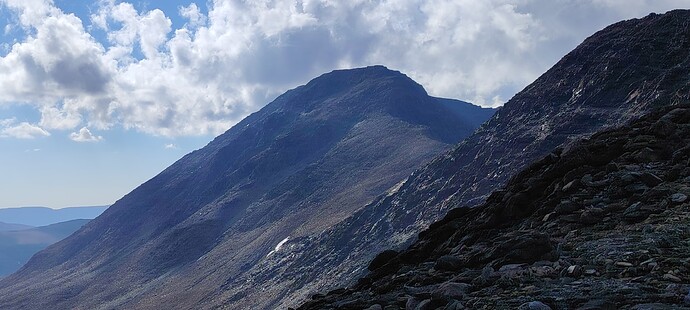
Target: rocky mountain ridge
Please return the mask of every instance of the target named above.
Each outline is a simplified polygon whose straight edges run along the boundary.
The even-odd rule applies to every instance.
[[[328,291],[365,274],[367,264],[378,253],[387,249],[402,249],[413,241],[418,233],[440,218],[452,208],[460,206],[477,206],[494,190],[499,189],[509,178],[534,161],[546,155],[558,146],[569,144],[603,129],[617,127],[660,107],[690,102],[690,25],[690,10],[677,10],[662,14],[655,14],[614,24],[592,35],[545,73],[506,103],[488,122],[452,150],[417,170],[404,182],[358,212],[313,238],[288,240],[282,253],[260,263],[246,283],[252,283],[252,279],[270,279],[271,283],[289,292],[285,297],[277,299],[272,307],[281,308],[298,305],[300,301],[314,293]],[[237,305],[235,299],[251,288],[228,290],[225,302],[231,307]]]
[[[515,176],[504,189],[494,192],[481,207],[454,209],[419,235],[419,240],[402,252],[386,251],[379,254],[368,267],[372,271],[352,288],[335,290],[325,295],[316,295],[300,309],[594,309],[690,309],[690,246],[689,242],[690,223],[690,106],[682,105],[663,109],[620,129],[605,131],[566,149],[557,149]]]
[[[462,122],[460,112],[465,111],[481,119],[490,117],[494,111],[456,101],[458,109],[449,109],[449,102],[429,96],[423,88],[402,73],[379,66],[330,72],[282,95],[259,111],[249,116],[203,148],[187,155],[158,175],[123,197],[97,218],[68,238],[38,253],[18,272],[0,281],[0,308],[25,309],[112,309],[209,308],[219,305],[218,297],[258,261],[272,254],[284,240],[301,238],[319,232],[348,216],[397,183],[416,168],[474,131],[475,124]]]
[[[369,260],[386,248],[402,248],[414,241],[418,233],[453,207],[479,205],[494,190],[499,188],[523,168],[555,149],[608,127],[617,127],[661,107],[690,101],[690,49],[689,12],[680,10],[614,24],[592,36],[499,110],[486,124],[456,147],[410,175],[414,169],[472,131],[472,127],[457,122],[453,112],[404,75],[379,67],[333,72],[285,94],[210,143],[207,147],[188,155],[122,199],[102,215],[74,235],[38,254],[18,273],[0,281],[0,308],[129,308],[138,309],[220,307],[232,309],[280,308],[301,303],[308,295],[342,286],[364,274]],[[324,306],[355,296],[354,303],[340,306],[370,303],[355,291],[340,290],[322,302]],[[420,302],[432,303],[428,295],[410,294]],[[397,294],[395,302],[386,306],[400,306]]]

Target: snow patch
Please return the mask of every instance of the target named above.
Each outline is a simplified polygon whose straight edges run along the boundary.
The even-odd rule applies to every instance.
[[[390,196],[398,192],[399,190],[404,184],[408,179],[409,177],[404,179],[386,191],[387,196]]]
[[[287,237],[278,243],[272,251],[268,253],[266,257],[268,257],[273,254],[279,251],[284,244],[289,240],[289,236]]]

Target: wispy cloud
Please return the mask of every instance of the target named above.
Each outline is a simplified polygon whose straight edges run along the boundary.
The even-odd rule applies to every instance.
[[[16,119],[8,119],[0,120],[0,137],[23,139],[32,139],[40,137],[45,137],[50,136],[50,133],[40,127],[36,125],[25,122],[16,123]]]
[[[84,127],[82,127],[78,132],[74,132],[69,135],[70,139],[76,142],[98,142],[103,140],[102,136],[95,135],[91,133],[91,132],[88,128]]]
[[[171,143],[169,144],[165,144],[164,147],[166,149],[176,149],[178,148],[175,144]]]
[[[26,36],[11,46],[5,56],[0,58],[0,102],[22,102],[36,107],[41,114],[40,126],[45,129],[74,130],[84,126],[104,130],[117,125],[156,135],[174,136],[219,133],[280,93],[323,72],[334,69],[381,63],[407,73],[427,87],[432,94],[463,99],[486,105],[497,105],[530,82],[593,31],[619,19],[643,16],[650,12],[688,6],[687,0],[631,1],[594,0],[515,1],[498,0],[298,1],[209,1],[207,15],[194,3],[173,12],[164,12],[157,9],[142,11],[126,1],[102,0],[88,22],[64,13],[49,0],[22,1],[0,0],[0,4],[18,16],[19,23],[9,27],[25,30]],[[187,20],[183,27],[174,30],[169,15],[177,14]],[[105,31],[108,42],[98,42],[90,33]]]

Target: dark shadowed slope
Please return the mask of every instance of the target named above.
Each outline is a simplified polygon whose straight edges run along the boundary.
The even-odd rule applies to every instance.
[[[482,207],[453,209],[440,221],[432,224],[410,248],[399,253],[389,251],[381,254],[368,266],[372,271],[352,289],[335,291],[306,304],[301,309],[388,309],[685,309],[690,306],[690,245],[688,241],[690,226],[690,105],[663,109],[628,126],[597,134],[565,151],[559,149],[515,176],[503,190],[494,192]]]
[[[39,253],[20,271],[0,282],[0,308],[71,308],[106,309],[117,308],[186,309],[215,306],[220,295],[258,261],[268,256],[288,239],[300,239],[320,232],[345,218],[400,181],[420,165],[470,134],[476,126],[461,122],[457,109],[449,109],[447,102],[428,96],[422,87],[401,73],[377,66],[329,73],[284,94],[258,112],[251,115],[200,150],[191,153],[111,206],[106,212],[69,238]],[[494,111],[466,105],[467,113],[478,113],[487,119]]]
[[[50,245],[63,239],[76,231],[90,221],[89,219],[79,219],[58,223],[40,227],[34,227],[22,226],[18,229],[4,231],[0,231],[0,276],[6,276],[17,270],[29,260],[31,256]]]
[[[367,263],[380,251],[390,248],[400,248],[414,240],[417,233],[442,216],[452,206],[474,206],[483,201],[491,191],[501,186],[513,175],[531,162],[547,154],[557,146],[608,127],[621,125],[657,107],[686,102],[690,99],[690,10],[677,10],[661,15],[652,14],[644,18],[620,22],[594,34],[535,81],[515,96],[475,133],[454,149],[413,173],[400,188],[387,194],[357,213],[314,238],[287,241],[282,254],[264,262],[251,278],[271,278],[276,283],[291,282],[295,288],[289,297],[280,301],[283,306],[294,305],[310,293],[327,291],[363,274]],[[226,300],[231,306],[240,294]]]

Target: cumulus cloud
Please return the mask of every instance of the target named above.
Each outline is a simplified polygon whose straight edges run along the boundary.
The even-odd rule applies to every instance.
[[[71,129],[76,127],[82,122],[80,113],[77,111],[68,109],[60,108],[53,106],[46,105],[40,108],[41,118],[39,123],[43,128],[50,129]]]
[[[50,136],[50,133],[38,126],[27,122],[21,122],[17,124],[15,119],[5,119],[0,121],[0,137],[10,138],[25,139],[32,139],[40,137],[45,137]]]
[[[79,131],[71,133],[69,136],[70,139],[76,142],[98,142],[103,140],[103,137],[92,134],[90,130],[86,127],[82,127]]]
[[[206,15],[202,14],[199,8],[195,3],[192,3],[186,7],[180,7],[179,12],[180,16],[185,17],[189,21],[188,28],[196,28],[205,25],[207,20]]]
[[[489,106],[499,105],[535,78],[586,37],[601,27],[621,19],[643,16],[652,11],[662,12],[675,7],[688,7],[685,0],[632,1],[600,0],[511,1],[507,0],[449,0],[341,1],[319,0],[286,1],[274,0],[258,1],[220,0],[192,3],[173,12],[164,12],[158,9],[138,10],[129,2],[102,0],[88,22],[64,13],[49,0],[0,0],[1,4],[17,15],[17,28],[25,29],[26,37],[8,47],[6,55],[0,58],[0,102],[23,103],[35,106],[41,114],[40,126],[47,129],[72,130],[86,126],[103,130],[118,126],[156,135],[174,136],[220,133],[282,92],[326,71],[373,64],[383,64],[406,73],[426,87],[432,95],[458,98]],[[175,30],[170,15],[177,14],[187,21]],[[99,42],[90,34],[95,31],[105,31],[107,41]],[[204,14],[198,6],[208,4]]]

